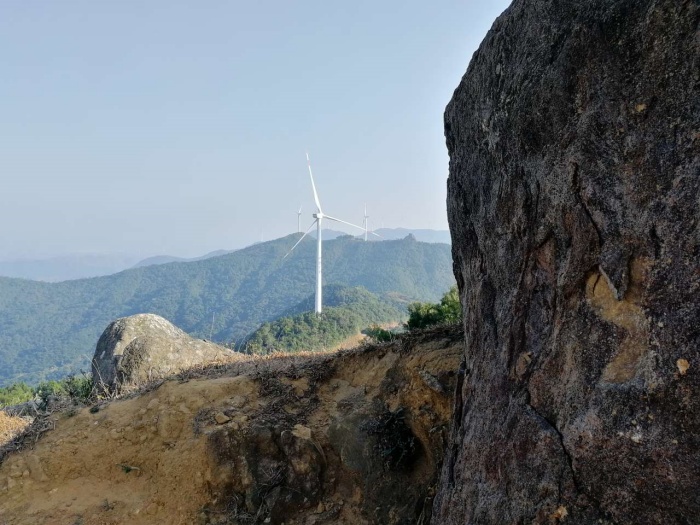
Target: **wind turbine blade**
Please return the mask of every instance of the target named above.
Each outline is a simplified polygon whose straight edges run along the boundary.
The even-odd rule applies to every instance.
[[[298,211],[299,216],[300,215],[302,211],[302,207],[301,205]]]
[[[310,226],[307,230],[297,242],[287,253],[283,258],[283,259],[287,257],[299,244],[306,236],[311,230],[314,226],[318,220],[314,220]]]
[[[349,225],[364,231],[366,229],[363,227],[343,220],[326,215],[324,215],[324,218]]]
[[[369,232],[367,233],[369,233],[376,236],[380,238],[384,238],[382,236],[378,234],[373,231]]]
[[[322,210],[317,192],[314,181],[308,152],[306,154],[307,159],[307,163],[310,176],[314,195],[315,202],[317,206],[318,211],[322,213]]]

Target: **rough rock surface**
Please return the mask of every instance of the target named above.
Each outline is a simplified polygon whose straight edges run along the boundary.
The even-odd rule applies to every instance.
[[[459,326],[403,336],[395,341],[334,354],[254,359],[178,376],[141,395],[51,417],[49,429],[27,450],[10,454],[0,466],[0,522],[4,525],[65,524],[102,525],[191,524],[356,525],[429,523],[434,489],[447,438],[457,371],[463,350],[463,334]]]
[[[225,348],[202,340],[194,339],[162,317],[152,314],[139,314],[119,319],[109,324],[98,341],[92,363],[92,373],[95,384],[107,390],[126,389],[147,383],[195,366],[230,361],[242,356]]]
[[[454,266],[464,308],[466,345],[451,439],[434,508],[433,524],[491,523],[700,523],[700,46],[698,1],[682,0],[516,0],[496,22],[473,59],[444,115],[450,161],[448,212],[453,242]]]

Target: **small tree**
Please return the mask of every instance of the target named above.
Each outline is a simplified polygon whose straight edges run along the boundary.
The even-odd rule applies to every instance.
[[[440,310],[442,319],[441,322],[446,323],[457,323],[462,321],[462,308],[457,287],[453,286],[442,298],[440,302]]]
[[[369,338],[377,342],[388,342],[394,339],[394,333],[381,327],[376,324],[374,324],[364,331],[364,332]]]
[[[453,324],[461,321],[462,317],[462,312],[457,287],[453,286],[442,298],[439,303],[421,303],[417,302],[413,303],[408,306],[409,318],[405,325],[408,330],[424,328],[433,325],[444,324]]]
[[[0,388],[0,407],[19,404],[31,400],[34,396],[34,391],[31,387],[24,383],[15,383],[9,386]]]

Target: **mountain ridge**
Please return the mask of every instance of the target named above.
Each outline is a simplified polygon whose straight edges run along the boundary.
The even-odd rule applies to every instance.
[[[23,258],[0,260],[0,276],[46,282],[58,282],[113,274],[128,268],[140,260],[137,256],[118,254],[74,254],[43,258]]]
[[[154,313],[162,316],[195,337],[208,338],[224,343],[240,340],[264,322],[275,319],[312,294],[314,290],[315,240],[306,238],[288,258],[283,258],[299,237],[298,233],[256,245],[226,255],[189,263],[171,263],[127,270],[108,276],[55,283],[49,283],[0,277],[0,386],[19,380],[30,382],[61,377],[88,367],[95,343],[106,326],[115,319],[138,313]],[[324,283],[363,287],[380,296],[389,294],[404,301],[419,300],[436,300],[454,281],[451,269],[450,246],[404,240],[375,243],[358,242],[351,239],[324,241]]]
[[[214,250],[199,256],[189,257],[161,254],[145,257],[116,253],[75,254],[36,258],[9,258],[0,260],[0,276],[53,283],[57,282],[112,275],[128,269],[174,262],[192,262],[228,254],[241,248]],[[369,235],[367,239],[373,241],[401,239],[412,233],[418,240],[423,242],[451,244],[449,230],[397,228],[381,228],[374,231],[381,236]],[[330,240],[349,235],[347,232],[329,229],[323,229],[323,240]],[[351,235],[360,239],[363,233]],[[310,232],[310,236],[315,238],[315,232]]]

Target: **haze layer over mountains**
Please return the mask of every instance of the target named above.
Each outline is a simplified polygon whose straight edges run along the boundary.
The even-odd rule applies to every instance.
[[[221,249],[196,257],[183,257],[171,255],[156,255],[143,258],[142,256],[119,253],[97,254],[75,254],[49,257],[17,258],[7,258],[0,261],[0,276],[50,282],[54,282],[110,275],[127,269],[176,262],[193,262],[231,253],[234,249]],[[368,241],[394,240],[403,238],[410,234],[419,241],[433,243],[451,243],[449,231],[444,230],[394,228],[381,228],[374,231],[381,237],[368,236]],[[341,231],[326,229],[323,234],[325,241],[349,234]]]

